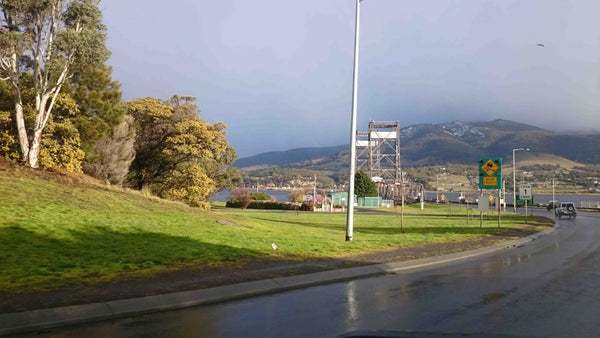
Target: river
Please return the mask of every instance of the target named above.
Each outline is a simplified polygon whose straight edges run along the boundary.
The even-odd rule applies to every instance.
[[[261,192],[265,193],[271,196],[275,200],[281,202],[285,202],[289,201],[289,192],[285,191],[275,190],[258,190]],[[210,198],[210,201],[221,202],[225,202],[229,200],[230,196],[230,190],[223,190]],[[256,190],[252,190],[251,192],[256,192]]]
[[[559,201],[564,201],[573,202],[579,207],[597,207],[600,203],[600,194],[567,194],[557,193],[554,198]],[[271,190],[258,190],[261,192],[271,195],[274,200],[281,202],[285,202],[289,200],[289,191]],[[535,194],[534,190],[534,204],[547,204],[552,198],[552,194]],[[228,190],[221,191],[210,199],[212,201],[226,202],[230,196],[230,191]],[[460,194],[459,192],[438,192],[437,196],[440,200],[442,193],[447,200],[458,202]],[[426,191],[425,196],[425,200],[436,200],[436,191]],[[507,193],[506,196],[507,200],[507,204],[512,204],[513,198],[512,193]],[[476,192],[466,193],[466,196],[474,200],[478,196]],[[485,197],[489,195],[491,191],[484,193]],[[493,190],[494,195],[498,193]]]

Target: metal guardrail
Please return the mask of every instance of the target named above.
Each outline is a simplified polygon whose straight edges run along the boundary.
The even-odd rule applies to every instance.
[[[581,201],[580,206],[581,208],[600,209],[600,201]]]

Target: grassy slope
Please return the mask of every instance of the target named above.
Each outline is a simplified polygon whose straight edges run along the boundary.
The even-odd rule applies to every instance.
[[[356,215],[355,220],[355,242],[344,242],[344,215],[240,212],[221,210],[217,212],[204,212],[176,203],[145,197],[138,193],[104,186],[85,176],[37,171],[21,168],[0,159],[0,280],[0,290],[9,293],[46,290],[69,284],[150,275],[158,272],[193,266],[232,266],[257,257],[275,256],[290,259],[299,259],[342,256],[369,251],[444,241],[452,241],[478,237],[497,231],[493,220],[489,220],[483,230],[460,219],[405,217],[405,234],[399,231],[400,218],[388,216]],[[505,219],[505,226],[519,227],[519,218]],[[240,226],[221,225],[216,220],[233,221]],[[277,251],[272,250],[271,242],[277,243],[281,249]]]

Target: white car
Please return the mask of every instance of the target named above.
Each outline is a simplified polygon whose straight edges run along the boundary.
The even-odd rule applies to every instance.
[[[577,214],[575,204],[572,202],[561,202],[559,208],[558,206],[555,210],[555,217],[559,218],[559,220],[563,216],[567,216],[571,218],[575,219]]]

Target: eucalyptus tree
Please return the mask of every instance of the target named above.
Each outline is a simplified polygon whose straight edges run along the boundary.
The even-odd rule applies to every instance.
[[[136,129],[135,154],[128,176],[128,183],[133,187],[140,189],[147,189],[161,197],[185,202],[193,206],[209,208],[208,197],[218,189],[233,186],[240,182],[241,178],[237,169],[230,167],[236,158],[235,150],[230,147],[226,139],[226,125],[220,122],[213,124],[203,121],[198,115],[199,111],[194,97],[176,95],[165,101],[154,98],[145,98],[133,99],[126,104],[127,114],[133,116]]]
[[[98,1],[82,0],[0,0],[0,79],[11,84],[13,95],[15,119],[22,162],[37,169],[42,133],[48,122],[63,86],[72,75],[73,67],[78,64],[93,64],[106,61],[110,55],[105,45],[106,37],[106,29],[101,20],[101,12],[98,7]],[[23,79],[26,74],[32,79],[34,116],[30,125],[26,125],[27,119],[24,113],[24,92],[29,86]]]

